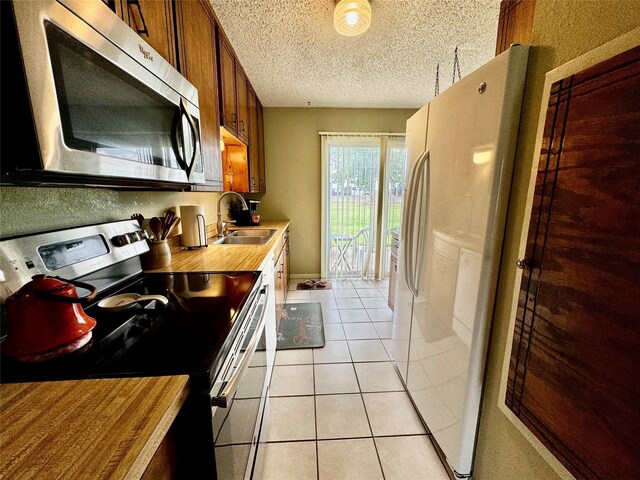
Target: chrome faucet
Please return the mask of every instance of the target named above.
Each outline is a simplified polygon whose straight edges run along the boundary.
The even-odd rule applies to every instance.
[[[222,215],[220,210],[221,206],[221,201],[224,196],[231,194],[235,195],[241,200],[242,204],[242,210],[248,210],[248,206],[245,200],[242,196],[237,193],[233,191],[228,191],[221,194],[218,200],[217,207],[217,220],[216,224],[217,232],[217,237],[222,238],[225,234],[225,226],[222,220]]]

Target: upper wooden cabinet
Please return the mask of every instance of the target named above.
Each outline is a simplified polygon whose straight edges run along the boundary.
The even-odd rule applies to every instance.
[[[220,31],[220,27],[218,25],[217,44],[217,50],[219,61],[218,77],[220,90],[220,109],[221,115],[220,120],[220,124],[226,128],[232,134],[237,135],[237,124],[238,120],[236,94],[235,56],[233,50],[224,36]]]
[[[260,174],[258,179],[260,183],[260,192],[263,193],[267,191],[267,176],[264,147],[264,111],[260,102],[260,99],[257,99],[258,103],[258,166]]]
[[[177,66],[176,58],[176,50],[174,30],[174,18],[172,2],[168,0],[103,0],[112,10],[166,60],[175,67]]]
[[[220,88],[220,95],[221,125],[233,135],[241,140],[246,144],[249,140],[248,109],[248,97],[247,86],[248,80],[229,42],[218,25],[217,44],[219,63],[218,77]]]
[[[207,190],[222,191],[222,165],[220,151],[220,144],[218,98],[218,86],[216,81],[217,61],[215,43],[215,23],[213,11],[206,1],[188,1],[184,2],[175,2],[175,7],[179,61],[179,70],[198,90],[202,154],[205,173],[206,186],[197,186],[197,190]]]
[[[236,89],[237,109],[237,136],[246,143],[249,139],[249,123],[248,119],[249,115],[248,106],[248,89],[249,87],[247,78],[240,65],[236,61],[235,68]]]
[[[508,49],[512,43],[529,44],[531,39],[536,0],[502,0],[500,6],[499,20],[496,47],[496,55],[497,55]]]
[[[259,190],[262,194],[266,192],[266,169],[265,154],[264,131],[263,108],[261,102],[257,99],[258,130],[259,166]]]
[[[258,100],[252,88],[247,88],[248,93],[249,127],[249,143],[248,147],[249,169],[249,190],[251,193],[260,192],[260,164],[259,153],[260,149],[259,145],[258,112]]]

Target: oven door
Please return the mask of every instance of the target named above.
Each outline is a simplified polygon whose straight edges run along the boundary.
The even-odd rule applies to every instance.
[[[266,322],[268,290],[269,286],[265,286],[260,293],[256,305],[249,317],[248,325],[240,335],[222,370],[221,378],[215,384],[211,394],[216,470],[218,479],[235,480],[250,478],[259,438],[260,428],[267,392]]]
[[[41,165],[16,165],[16,170],[42,168],[46,171],[74,176],[129,178],[125,184],[158,182],[188,184],[205,182],[200,154],[199,115],[197,91],[167,62],[131,30],[101,2],[83,2],[67,1],[64,6],[55,1],[12,2],[40,153]]]

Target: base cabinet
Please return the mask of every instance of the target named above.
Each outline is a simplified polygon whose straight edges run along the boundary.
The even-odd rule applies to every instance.
[[[280,312],[286,302],[289,278],[289,231],[287,230],[283,235],[278,253],[275,255],[276,259],[274,263],[275,268],[274,279],[276,294],[276,318],[279,323]]]

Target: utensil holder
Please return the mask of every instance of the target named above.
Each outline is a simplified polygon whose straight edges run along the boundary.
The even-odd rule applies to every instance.
[[[141,256],[142,266],[146,269],[153,269],[168,266],[171,262],[172,257],[170,248],[167,240],[153,241],[149,241],[150,250]]]

